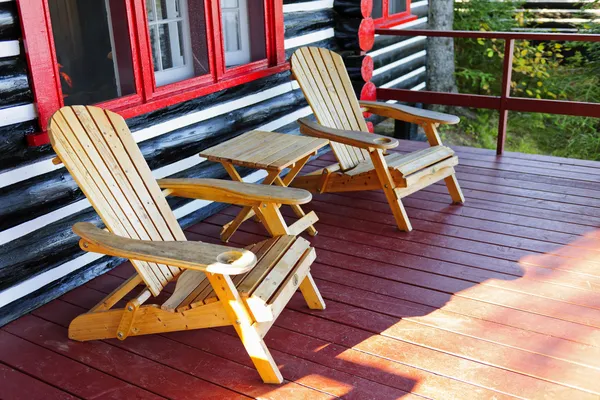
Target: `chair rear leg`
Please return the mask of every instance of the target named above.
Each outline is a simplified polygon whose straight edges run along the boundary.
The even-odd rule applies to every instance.
[[[454,204],[463,204],[465,201],[465,199],[455,174],[452,174],[444,179],[448,190]]]
[[[396,192],[396,185],[391,175],[381,149],[376,149],[370,153],[371,159],[375,168],[376,173],[378,177],[383,191],[385,195],[399,229],[408,232],[412,230],[412,227],[405,209],[401,201],[401,199]]]
[[[326,308],[325,303],[314,281],[310,272],[309,272],[304,279],[300,285],[299,288],[309,308],[312,309],[324,310]]]
[[[463,194],[456,178],[455,173],[445,178],[445,182],[450,195],[452,199],[454,204],[463,204],[465,201]],[[431,124],[427,123],[422,125],[423,128],[428,140],[429,144],[432,146],[442,145],[442,144],[437,128],[438,124]]]

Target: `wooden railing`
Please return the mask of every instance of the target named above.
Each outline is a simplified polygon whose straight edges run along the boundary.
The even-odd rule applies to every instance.
[[[544,33],[510,32],[448,31],[375,29],[376,34],[398,36],[420,36],[437,37],[499,39],[505,41],[504,52],[502,84],[500,96],[434,92],[430,91],[414,91],[403,89],[377,88],[377,98],[381,100],[395,100],[410,103],[419,103],[499,110],[499,117],[497,147],[497,154],[503,154],[505,144],[508,115],[508,111],[534,112],[600,118],[600,103],[510,97],[515,40],[600,42],[600,35],[592,34],[566,34]]]

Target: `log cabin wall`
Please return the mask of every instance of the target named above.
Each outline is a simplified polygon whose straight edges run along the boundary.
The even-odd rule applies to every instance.
[[[522,30],[534,30],[540,32],[554,32],[575,33],[581,30],[585,31],[588,27],[600,22],[600,10],[596,8],[591,8],[595,0],[524,0],[523,9],[517,11],[525,13],[525,22],[526,26]]]
[[[365,6],[372,0],[334,0],[334,7],[336,23],[335,35],[358,98],[362,100],[376,100],[376,87],[420,90],[425,88],[426,80],[426,37],[403,37],[375,35],[374,40],[369,40],[369,32],[372,28],[372,16]],[[395,26],[386,26],[386,28],[396,29],[403,28],[422,29],[427,28],[428,0],[411,2],[410,12],[415,18],[411,21]],[[377,116],[370,116],[369,122],[376,125],[384,119]]]
[[[374,66],[373,76],[371,80],[377,87],[405,89],[420,90],[425,89],[426,81],[426,37],[404,37],[376,35],[373,47],[366,54],[373,58]],[[411,13],[417,17],[414,21],[409,22],[396,28],[427,29],[428,1],[412,1],[411,8]]]
[[[70,229],[75,222],[86,221],[100,224],[99,219],[64,167],[51,164],[54,154],[50,146],[28,147],[25,138],[26,134],[39,131],[33,99],[27,78],[27,67],[22,46],[16,0],[0,0],[0,326],[82,284],[119,264],[122,260],[82,252],[78,246],[78,239]],[[272,130],[293,134],[298,134],[297,119],[312,114],[296,83],[290,80],[289,72],[284,72],[129,119],[127,122],[156,177],[199,177],[226,178],[227,174],[218,164],[206,162],[197,155],[200,151],[252,129]],[[336,20],[333,0],[296,1],[284,0],[285,46],[288,58],[299,46],[312,45],[340,51],[335,35]],[[375,63],[374,83],[391,87],[420,88],[424,81],[424,40],[377,37],[370,53]],[[191,225],[220,210],[225,205],[197,200],[170,199],[170,203],[183,226]],[[413,3],[413,12],[419,16],[417,27],[426,23],[427,1]],[[247,181],[259,181],[263,176],[259,171],[240,170]]]

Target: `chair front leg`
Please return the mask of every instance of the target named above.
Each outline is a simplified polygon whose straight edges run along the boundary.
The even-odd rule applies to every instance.
[[[465,201],[465,199],[455,174],[450,175],[444,179],[446,186],[454,204],[463,204]],[[428,123],[430,124],[423,124],[422,126],[429,142],[430,146],[443,145],[437,129],[438,124]]]
[[[233,326],[241,340],[253,363],[258,372],[265,383],[279,384],[283,382],[283,378],[279,369],[262,338],[260,334],[254,326],[254,322],[230,277],[225,275],[206,273],[207,277],[210,282],[212,287],[223,306]]]
[[[424,131],[430,146],[441,146],[442,142],[437,129],[438,124],[430,123],[425,123],[421,125]]]
[[[450,195],[454,204],[464,204],[465,199],[455,174],[452,174],[444,179],[446,185]]]
[[[277,204],[271,203],[263,203],[256,208],[256,213],[265,228],[266,228],[270,235],[274,237],[289,234],[289,230]]]
[[[396,185],[391,175],[383,154],[382,150],[378,149],[374,149],[370,153],[371,158],[381,185],[398,227],[400,230],[408,232],[412,230],[412,226],[406,213],[406,211],[401,201],[396,192]]]
[[[308,273],[300,285],[299,288],[309,308],[312,309],[324,310],[326,307],[325,303],[316,284],[309,270]]]

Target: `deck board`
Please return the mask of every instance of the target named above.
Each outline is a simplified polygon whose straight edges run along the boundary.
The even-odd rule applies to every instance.
[[[34,398],[53,400],[74,400],[78,398],[64,391],[47,384],[35,378],[18,371],[3,364],[0,364],[0,386],[4,395],[8,395],[11,399],[26,400]],[[26,392],[23,388],[27,388]]]
[[[305,208],[318,214],[318,235],[310,240],[318,251],[312,274],[328,305],[325,311],[310,311],[297,293],[265,339],[286,380],[282,386],[262,385],[232,328],[182,332],[85,343],[70,342],[66,337],[67,324],[126,279],[134,269],[127,263],[0,329],[0,397],[8,399],[31,398],[68,398],[101,396],[116,398],[221,398],[323,399],[339,397],[361,399],[414,398],[459,399],[549,398],[598,399],[600,391],[600,333],[600,162],[511,153],[499,158],[490,150],[456,147],[461,162],[456,171],[467,201],[464,206],[451,206],[444,184],[435,184],[403,200],[415,231],[399,233],[382,192],[365,192],[317,195]],[[238,209],[232,206],[185,231],[190,239],[218,243],[221,225],[236,215]],[[263,226],[248,220],[233,237],[230,244],[242,246],[266,238]],[[333,155],[327,154],[307,165],[308,172],[333,163]],[[402,142],[399,149],[404,152],[422,148],[424,143]],[[293,220],[293,213],[284,207],[285,219]],[[165,289],[164,297],[173,290],[173,284]]]

